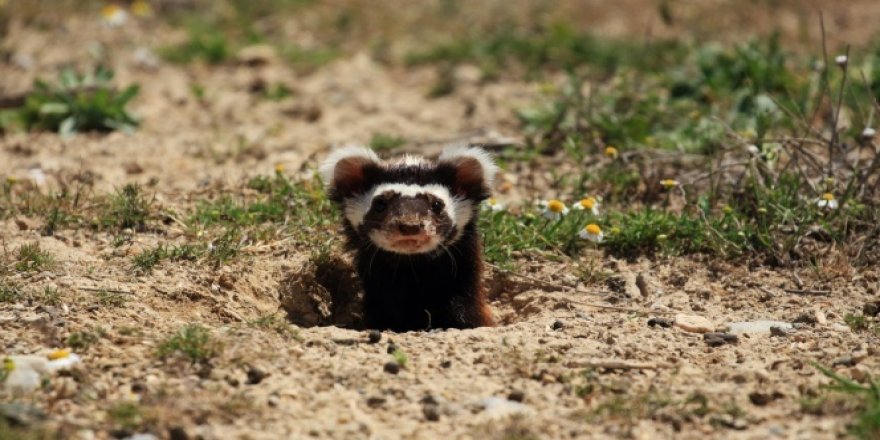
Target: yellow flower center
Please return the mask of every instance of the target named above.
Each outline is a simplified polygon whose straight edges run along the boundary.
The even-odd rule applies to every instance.
[[[4,358],[3,363],[3,368],[6,372],[10,372],[14,370],[15,366],[14,361],[10,358]]]
[[[594,208],[596,201],[594,198],[590,197],[589,198],[585,198],[580,201],[580,205],[585,209],[590,210]]]
[[[101,14],[106,18],[111,18],[121,11],[121,8],[116,3],[112,3],[105,6],[101,9]]]
[[[678,184],[677,180],[671,179],[665,179],[661,181],[661,185],[667,188],[671,188],[677,186]]]
[[[617,158],[619,153],[618,151],[615,147],[611,146],[607,146],[604,151],[605,156],[612,158]]]
[[[61,359],[69,357],[71,352],[70,349],[61,349],[50,352],[47,356],[49,360],[54,360]]]
[[[280,174],[284,172],[285,171],[285,167],[283,163],[276,163],[274,168],[276,173]]]
[[[564,203],[559,200],[554,199],[547,202],[547,209],[555,213],[561,213],[565,210],[565,206]]]
[[[588,234],[593,235],[598,235],[602,233],[601,229],[598,225],[594,224],[590,224],[586,226],[585,230],[586,230]]]
[[[833,194],[831,193],[825,193],[820,197],[824,200],[827,201],[831,201],[835,200],[835,198]]]
[[[492,197],[492,198],[487,199],[486,203],[491,206],[493,206],[497,205],[497,201],[496,198]]]

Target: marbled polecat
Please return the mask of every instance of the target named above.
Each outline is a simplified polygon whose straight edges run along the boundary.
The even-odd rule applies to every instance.
[[[490,155],[482,149],[474,147],[454,147],[445,149],[436,160],[407,155],[393,160],[382,160],[371,150],[360,147],[347,147],[331,153],[320,169],[330,197],[341,208],[347,245],[355,251],[355,263],[364,291],[364,317],[367,328],[398,331],[421,330],[436,328],[469,328],[493,325],[491,311],[486,301],[481,282],[482,268],[481,245],[476,226],[481,202],[489,197],[497,168]]]

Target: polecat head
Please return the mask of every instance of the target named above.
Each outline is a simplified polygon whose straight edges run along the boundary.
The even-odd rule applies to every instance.
[[[438,158],[432,161],[420,157],[406,156],[395,160],[383,161],[371,150],[360,147],[348,147],[333,152],[320,168],[331,199],[342,207],[346,224],[360,239],[367,239],[380,248],[400,254],[418,254],[431,253],[456,242],[475,218],[481,201],[489,197],[497,168],[487,151],[474,147],[455,147],[444,150]]]

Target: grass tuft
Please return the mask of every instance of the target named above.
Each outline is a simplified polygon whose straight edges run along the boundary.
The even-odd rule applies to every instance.
[[[187,359],[193,363],[202,363],[207,362],[219,354],[222,348],[221,344],[213,338],[210,331],[206,328],[197,324],[183,326],[180,330],[160,344],[157,351],[157,355],[162,358],[167,358],[173,355],[180,355]]]

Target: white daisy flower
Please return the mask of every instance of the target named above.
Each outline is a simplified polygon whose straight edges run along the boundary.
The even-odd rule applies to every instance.
[[[597,243],[601,243],[604,237],[604,233],[598,225],[594,224],[589,224],[583,229],[579,233],[580,238],[589,240]]]
[[[600,204],[596,198],[592,197],[587,197],[582,199],[578,202],[573,205],[571,209],[578,210],[583,210],[590,211],[594,215],[599,215],[599,210]]]
[[[559,220],[564,215],[568,214],[569,210],[564,203],[556,199],[552,199],[547,201],[541,201],[538,205],[542,208],[544,217],[553,220]]]
[[[815,201],[818,207],[825,209],[832,210],[838,208],[838,202],[835,197],[832,193],[825,193]]]
[[[492,197],[483,202],[484,208],[489,210],[493,212],[499,212],[504,210],[505,206],[499,202],[498,202],[496,198]]]
[[[34,390],[40,386],[42,376],[48,375],[57,371],[69,369],[81,361],[80,357],[69,350],[65,349],[54,351],[45,356],[33,355],[24,355],[8,356],[3,359],[3,366],[6,376],[3,386],[14,393],[24,393]]]
[[[871,139],[876,135],[876,131],[874,128],[870,127],[865,127],[867,128],[864,128],[861,134],[861,137],[866,140]]]
[[[835,58],[835,62],[838,66],[843,67],[847,65],[848,61],[848,57],[845,55],[840,55]]]
[[[673,179],[665,179],[660,181],[660,184],[666,189],[671,189],[680,185],[680,181]]]
[[[105,24],[111,27],[118,27],[124,25],[128,19],[128,12],[122,7],[114,3],[109,3],[100,10],[102,20]]]

